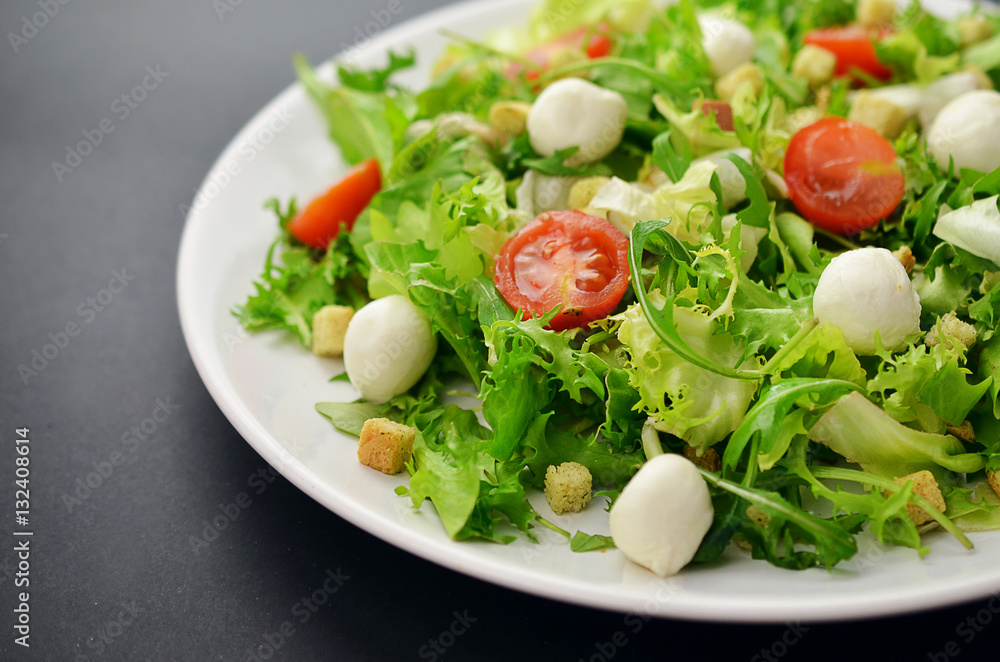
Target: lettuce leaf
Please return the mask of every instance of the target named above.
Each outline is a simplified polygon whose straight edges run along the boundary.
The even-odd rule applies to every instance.
[[[742,419],[756,390],[756,382],[724,376],[693,363],[660,340],[640,306],[632,306],[626,311],[617,336],[628,349],[631,358],[628,367],[631,385],[638,390],[643,411],[654,418],[656,428],[680,437],[696,448],[702,450],[722,440],[734,430]],[[733,337],[726,333],[715,333],[717,325],[706,316],[690,309],[673,307],[672,318],[675,332],[685,340],[685,346],[698,355],[721,365],[733,365],[742,355],[742,350]]]
[[[987,462],[979,453],[969,452],[958,439],[953,436],[929,433],[905,427],[860,393],[851,393],[827,411],[810,430],[809,438],[824,444],[848,460],[860,464],[867,472],[890,478],[905,475],[926,469],[940,477],[945,469],[960,473],[973,473],[982,469]]]

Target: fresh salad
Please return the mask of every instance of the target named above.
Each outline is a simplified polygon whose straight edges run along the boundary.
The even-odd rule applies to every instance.
[[[411,51],[391,52],[382,68],[337,67],[338,84],[326,84],[303,59],[295,62],[301,81],[327,118],[330,137],[353,170],[310,203],[270,200],[280,228],[253,293],[234,313],[248,330],[284,329],[319,355],[341,355],[359,401],[316,406],[338,429],[359,437],[359,460],[386,473],[408,472],[400,497],[436,511],[449,537],[506,543],[546,527],[565,534],[574,552],[612,548],[661,576],[716,559],[732,544],[781,568],[831,567],[855,555],[859,532],[926,554],[929,537],[971,548],[970,532],[1000,528],[1000,123],[1000,16],[981,10],[950,19],[888,0],[679,0],[542,0],[526,27],[498,30],[482,43],[455,34],[422,91],[396,85],[393,75],[415,64]],[[611,535],[573,530],[574,511],[607,508]],[[457,393],[476,394],[479,408],[455,405]],[[528,496],[543,490],[549,507],[534,508]]]

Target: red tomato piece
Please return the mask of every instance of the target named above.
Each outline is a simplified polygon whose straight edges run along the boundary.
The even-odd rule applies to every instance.
[[[897,155],[891,143],[871,128],[837,117],[829,117],[803,128],[792,137],[784,159],[784,175],[790,198],[802,215],[818,227],[837,234],[850,235],[872,226],[895,210],[904,195],[905,180],[897,161]]]
[[[602,23],[595,29],[585,26],[576,29],[561,36],[526,53],[524,58],[538,65],[539,70],[528,70],[525,75],[528,80],[538,79],[541,70],[546,69],[553,58],[559,52],[568,48],[575,48],[583,51],[589,59],[594,59],[607,56],[611,51],[613,43],[609,35],[609,27]],[[513,79],[527,68],[519,62],[513,62],[506,70],[507,77]],[[592,36],[584,48],[584,41],[589,33]]]
[[[880,80],[888,80],[892,74],[891,70],[885,67],[877,58],[873,39],[869,31],[861,26],[845,26],[818,29],[811,31],[805,36],[805,42],[832,52],[836,57],[835,76],[848,75],[852,69],[858,69]],[[885,36],[881,32],[878,36]]]
[[[338,235],[342,223],[349,231],[358,217],[381,187],[381,176],[379,162],[375,159],[370,159],[357,165],[325,193],[315,199],[295,218],[288,224],[288,229],[297,239],[310,246],[321,249],[327,249],[330,241]]]
[[[604,34],[596,33],[592,35],[589,45],[585,51],[588,58],[593,59],[604,57],[610,54],[613,43],[609,37]]]
[[[549,328],[557,330],[587,326],[592,321],[604,318],[616,308],[629,284],[628,239],[608,221],[573,210],[545,212],[526,225],[504,244],[496,263],[494,280],[500,293],[511,306],[524,312],[525,318],[542,315],[561,304],[561,309],[549,324]]]
[[[732,109],[729,103],[719,100],[704,99],[695,103],[695,108],[700,110],[704,116],[714,115],[719,129],[723,131],[734,131],[734,126]]]

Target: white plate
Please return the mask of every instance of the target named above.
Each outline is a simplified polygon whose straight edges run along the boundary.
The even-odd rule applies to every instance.
[[[574,554],[560,537],[543,530],[540,546],[521,539],[512,545],[450,541],[428,502],[417,512],[392,490],[405,479],[381,475],[358,464],[355,441],[336,432],[313,408],[316,401],[352,401],[356,396],[347,384],[328,382],[329,377],[342,371],[341,361],[314,357],[283,334],[265,333],[247,337],[229,311],[245,300],[275,233],[275,218],[261,206],[268,197],[310,199],[346,169],[327,137],[325,124],[300,85],[293,85],[257,114],[223,152],[202,185],[183,234],[178,265],[178,301],[184,336],[201,378],[225,415],[261,456],[298,487],[337,514],[395,546],[462,573],[525,592],[592,607],[697,620],[755,622],[856,619],[927,609],[986,596],[1000,590],[1000,533],[974,534],[975,550],[968,552],[946,534],[927,535],[933,551],[921,560],[911,549],[886,549],[866,540],[858,557],[834,570],[783,571],[733,550],[711,567],[691,567],[665,581],[626,561],[619,551]],[[421,68],[399,79],[416,88],[426,83],[428,65],[445,44],[439,27],[477,38],[489,28],[525,19],[532,1],[486,1],[450,6],[384,32],[353,54],[361,66],[382,64],[386,48],[414,45]],[[593,506],[580,515],[552,518],[565,529],[607,534],[607,513]],[[544,513],[544,497],[533,502]]]

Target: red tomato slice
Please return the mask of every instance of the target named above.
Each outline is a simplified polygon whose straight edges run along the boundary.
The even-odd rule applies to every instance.
[[[567,48],[574,48],[583,50],[588,58],[593,59],[607,56],[611,50],[613,43],[608,34],[609,30],[608,26],[602,23],[595,29],[584,26],[563,35],[526,53],[524,58],[538,65],[541,70],[546,69],[554,56],[560,51]],[[508,66],[506,73],[508,78],[516,78],[526,67],[519,62],[515,62]],[[528,70],[525,75],[527,79],[532,80],[539,78],[540,72],[536,70]],[[588,34],[592,35],[585,48],[583,42]]]
[[[326,249],[332,239],[336,237],[343,223],[349,231],[358,217],[381,187],[381,177],[379,164],[376,159],[370,159],[357,165],[325,193],[315,199],[294,219],[288,224],[288,229],[297,239],[310,246],[321,249]]]
[[[790,198],[802,215],[816,226],[835,233],[850,235],[872,226],[895,210],[904,195],[905,180],[897,162],[897,155],[891,143],[870,128],[838,117],[829,117],[803,128],[792,137],[784,159],[784,175]]]
[[[888,80],[893,73],[878,60],[872,38],[868,30],[860,26],[844,26],[812,30],[806,35],[805,42],[832,52],[836,57],[835,76],[848,75],[852,69],[857,69],[881,80]]]
[[[543,213],[525,226],[504,245],[497,260],[494,280],[502,296],[514,308],[523,310],[526,318],[547,313],[558,305],[563,307],[549,324],[549,328],[557,330],[587,326],[592,321],[604,318],[618,305],[629,284],[628,239],[608,221],[572,210]]]

